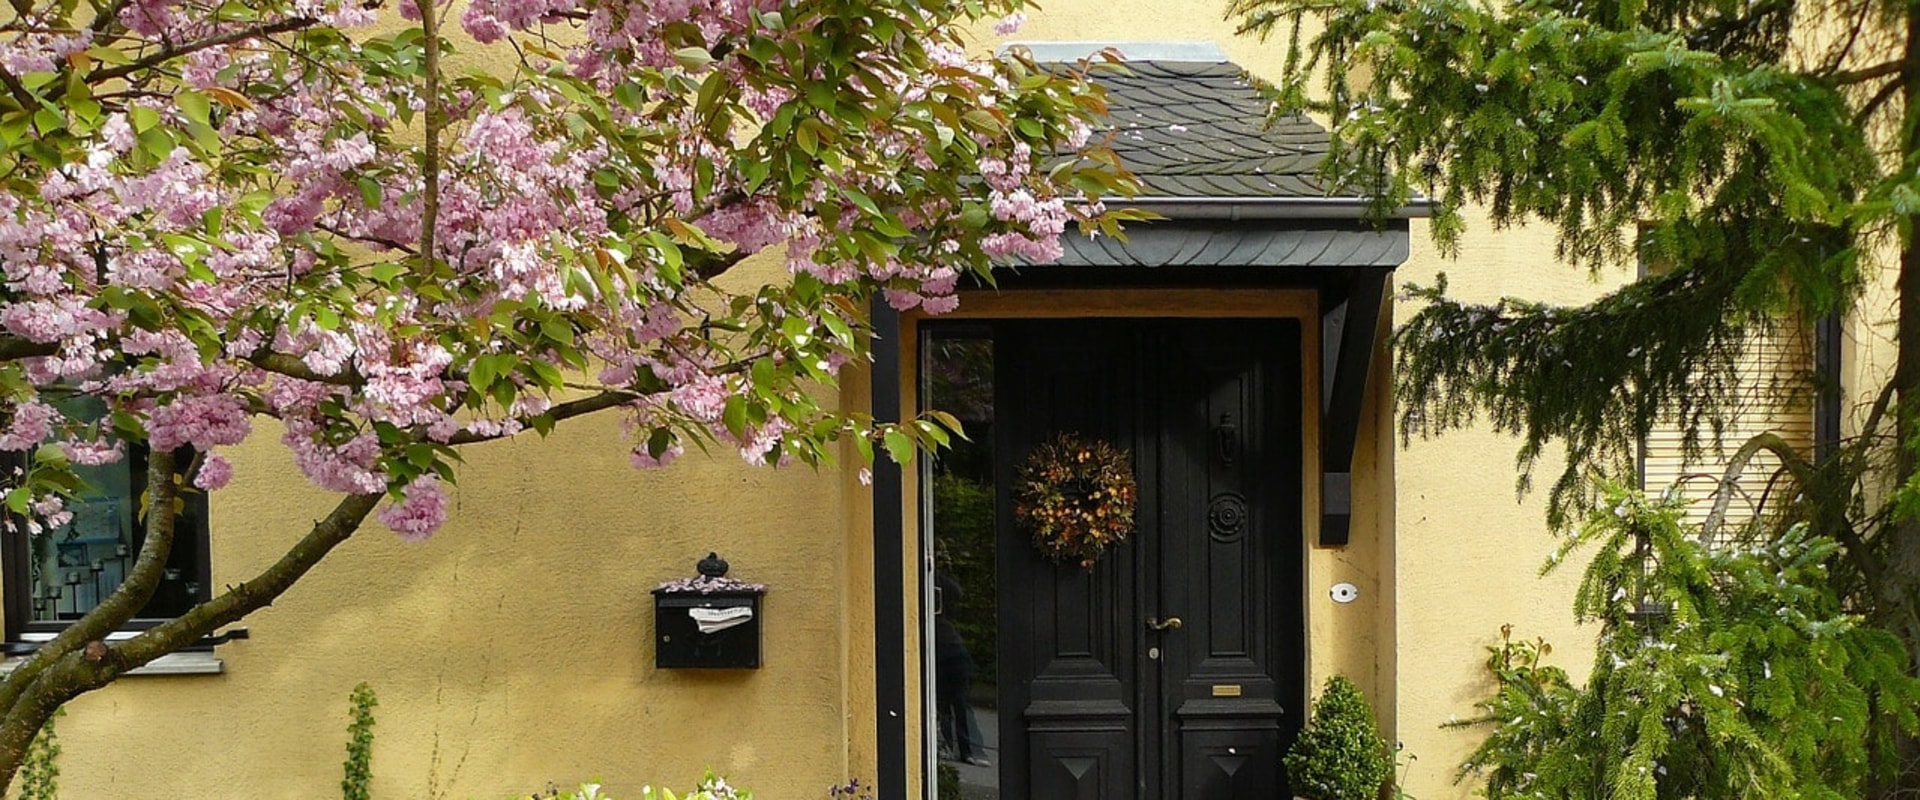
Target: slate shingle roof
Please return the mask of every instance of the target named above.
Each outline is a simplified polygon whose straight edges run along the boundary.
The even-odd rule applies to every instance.
[[[1108,89],[1113,147],[1126,166],[1144,181],[1143,197],[1179,198],[1326,197],[1325,185],[1315,174],[1327,150],[1328,132],[1302,115],[1286,115],[1269,123],[1270,102],[1240,67],[1224,62],[1147,60],[1125,62],[1125,71],[1101,69],[1094,78]]]

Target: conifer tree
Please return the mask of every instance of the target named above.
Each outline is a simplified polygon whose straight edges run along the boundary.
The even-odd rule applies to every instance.
[[[1737,463],[1758,449],[1780,454],[1796,490],[1772,493],[1792,501],[1771,509],[1777,526],[1804,522],[1811,534],[1838,542],[1829,579],[1852,607],[1905,642],[1911,671],[1920,661],[1920,245],[1914,224],[1920,193],[1920,4],[1875,0],[1507,0],[1232,0],[1245,31],[1277,36],[1288,49],[1280,101],[1324,113],[1334,128],[1330,176],[1389,210],[1423,194],[1433,201],[1433,234],[1444,252],[1454,252],[1470,205],[1497,228],[1531,222],[1554,226],[1559,260],[1587,270],[1638,262],[1666,267],[1582,306],[1557,307],[1515,298],[1480,305],[1450,298],[1444,280],[1407,292],[1421,306],[1395,339],[1403,435],[1424,437],[1483,421],[1520,439],[1521,481],[1550,443],[1564,446],[1567,459],[1553,485],[1550,524],[1565,530],[1592,501],[1591,474],[1629,470],[1636,445],[1659,423],[1679,421],[1692,448],[1715,440],[1732,402],[1733,368],[1748,331],[1776,319],[1810,320],[1849,312],[1869,282],[1883,282],[1899,292],[1890,332],[1899,356],[1885,387],[1850,387],[1846,402],[1865,411],[1855,436],[1818,454],[1795,451],[1776,437],[1727,443]]]

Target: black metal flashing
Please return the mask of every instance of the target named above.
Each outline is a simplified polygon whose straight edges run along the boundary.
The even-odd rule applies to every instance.
[[[1404,220],[1394,220],[1381,229],[1349,218],[1345,222],[1315,219],[1286,224],[1251,225],[1233,221],[1167,222],[1130,225],[1125,242],[1111,237],[1091,237],[1072,234],[1063,237],[1064,255],[1050,267],[1270,267],[1393,268],[1404,262],[1410,253],[1408,226]]]

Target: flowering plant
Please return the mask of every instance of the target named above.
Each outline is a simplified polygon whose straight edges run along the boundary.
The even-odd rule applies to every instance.
[[[1137,488],[1128,453],[1102,440],[1091,440],[1072,433],[1063,433],[1036,447],[1018,469],[1014,487],[1015,520],[1032,535],[1035,546],[1055,563],[1077,561],[1082,568],[1090,568],[1107,547],[1123,540],[1133,531]]]
[[[642,790],[641,800],[752,800],[752,793],[730,785],[727,781],[708,770],[702,780],[691,793],[677,794],[664,787],[645,786]],[[576,790],[564,792],[555,788],[520,800],[614,800],[612,796],[602,793],[600,783],[584,783]]]
[[[32,531],[59,525],[79,469],[148,453],[147,505],[165,509],[183,492],[219,491],[265,459],[229,460],[239,443],[277,437],[293,467],[339,500],[309,531],[261,533],[293,542],[286,555],[166,624],[105,644],[154,592],[172,546],[172,516],[149,513],[144,543],[120,590],[7,676],[0,697],[0,791],[47,710],[267,605],[369,520],[417,541],[444,527],[462,448],[603,413],[626,423],[615,442],[637,468],[661,468],[691,447],[732,451],[753,464],[823,463],[849,439],[864,460],[883,446],[896,462],[947,438],[937,419],[881,421],[820,401],[843,365],[869,358],[868,311],[878,302],[934,314],[954,308],[958,282],[1003,260],[1051,261],[1069,224],[1114,230],[1100,195],[1131,186],[1112,151],[1089,137],[1106,103],[1081,69],[1046,69],[1023,57],[972,58],[963,31],[996,17],[1011,27],[1028,0],[924,3],[919,0],[476,0],[455,4],[409,0],[122,0],[14,0],[0,20],[0,454],[23,456],[28,468],[0,479],[0,498]],[[448,68],[445,63],[498,64],[490,73]],[[76,394],[105,413],[74,413]]]

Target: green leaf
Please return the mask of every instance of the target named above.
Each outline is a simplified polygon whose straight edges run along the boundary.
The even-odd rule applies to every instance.
[[[965,434],[963,425],[959,419],[947,412],[935,409],[928,411],[928,415],[940,424],[965,440],[970,441]]]
[[[863,462],[871,464],[874,458],[873,442],[868,436],[862,435],[857,435],[852,437],[853,442]]]
[[[370,209],[378,208],[381,204],[383,191],[378,181],[371,177],[362,175],[356,181],[363,204]]]
[[[375,281],[383,285],[391,286],[397,278],[406,272],[406,268],[400,264],[392,262],[382,262],[369,267],[369,275]]]
[[[33,462],[61,468],[67,467],[69,463],[65,450],[55,443],[45,443],[36,448],[32,457]]]
[[[127,111],[128,121],[136,133],[143,133],[153,128],[160,122],[160,115],[155,109],[146,106],[136,105]]]
[[[712,113],[726,89],[731,83],[724,71],[715,71],[704,80],[698,94],[696,108],[697,112],[703,116]]]
[[[5,499],[6,505],[13,513],[24,515],[29,512],[32,495],[31,491],[25,486],[18,486],[8,492]]]
[[[625,81],[616,85],[614,89],[614,97],[622,105],[630,109],[640,109],[644,102],[644,93],[639,85],[630,81]]]
[[[747,424],[747,404],[746,399],[738,395],[732,395],[727,398],[723,412],[723,422],[728,431],[736,437],[744,437]]]
[[[664,428],[656,428],[651,433],[646,444],[648,454],[652,457],[657,458],[666,453],[673,445],[674,437],[670,429]]]
[[[564,376],[557,367],[545,361],[536,359],[525,362],[528,373],[534,378],[538,385],[551,388],[559,388],[564,382]]]
[[[870,215],[881,216],[882,212],[874,201],[856,188],[848,187],[842,187],[841,192],[842,196],[862,211]]]
[[[675,50],[673,54],[676,61],[684,68],[696,71],[705,67],[715,60],[709,51],[702,47],[694,47],[690,46]]]
[[[113,47],[97,45],[86,49],[86,53],[97,61],[112,65],[124,65],[134,63],[133,58],[122,50]]]
[[[177,144],[174,138],[165,127],[153,127],[140,134],[138,140],[140,150],[157,162],[166,160]]]
[[[557,315],[548,318],[541,323],[541,331],[547,338],[564,343],[569,346],[573,345],[575,340],[575,331],[568,317],[561,315]]]
[[[807,124],[812,119],[803,120],[795,133],[794,139],[797,146],[805,153],[809,155],[816,155],[818,150],[818,141],[813,127]]]
[[[468,374],[468,383],[474,390],[484,394],[492,387],[495,381],[499,376],[499,372],[492,356],[482,356],[474,360]]]
[[[184,91],[174,96],[176,104],[184,116],[189,120],[203,124],[210,124],[211,104],[206,94],[193,91]]]
[[[771,358],[761,358],[755,360],[750,369],[750,377],[754,386],[759,389],[766,390],[774,386],[776,369]]]
[[[903,432],[898,430],[889,430],[884,434],[883,443],[891,459],[896,463],[904,466],[911,462],[915,448],[912,439]]]
[[[65,116],[48,108],[41,108],[34,113],[32,117],[34,125],[43,135],[51,134],[65,127]]]

